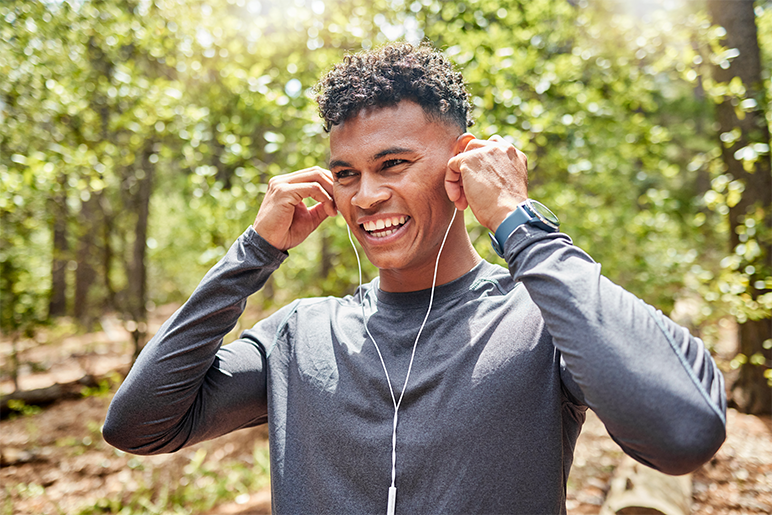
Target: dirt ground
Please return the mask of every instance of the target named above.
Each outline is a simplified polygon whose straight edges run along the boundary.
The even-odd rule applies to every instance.
[[[56,402],[38,412],[0,421],[0,514],[28,515],[120,512],[120,502],[148,502],[147,513],[166,513],[159,498],[165,485],[192,480],[199,489],[242,487],[224,496],[228,499],[213,507],[191,509],[185,512],[209,515],[270,513],[270,493],[265,477],[247,477],[248,483],[227,479],[213,479],[210,468],[219,464],[240,463],[252,468],[267,457],[267,436],[264,428],[243,430],[172,455],[137,457],[117,451],[102,440],[100,430],[108,404],[120,378],[109,372],[127,370],[131,353],[125,332],[117,321],[104,320],[102,324],[106,330],[98,333],[57,338],[55,344],[45,342],[46,335],[20,345],[20,360],[23,364],[20,389],[33,389],[74,380],[87,373],[105,379],[101,388],[90,389],[88,396]],[[771,418],[745,415],[728,410],[728,439],[713,459],[692,475],[693,495],[692,514],[772,514],[772,422]],[[611,477],[624,455],[607,434],[601,422],[590,412],[577,446],[573,468],[568,483],[567,506],[569,514],[598,514],[608,492]],[[0,342],[1,370],[7,370],[10,349],[9,342]],[[0,377],[0,393],[9,393],[13,387],[7,377]],[[165,319],[172,306],[155,313],[159,321]],[[243,484],[250,484],[250,491],[243,490]]]

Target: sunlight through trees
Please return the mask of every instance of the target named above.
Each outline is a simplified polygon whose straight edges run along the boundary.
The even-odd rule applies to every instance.
[[[500,133],[529,155],[532,196],[549,204],[563,221],[562,229],[601,263],[607,276],[668,313],[679,299],[689,299],[693,307],[685,323],[700,331],[710,346],[716,339],[715,321],[725,316],[770,325],[770,205],[748,181],[763,174],[769,184],[769,135],[747,137],[747,129],[723,120],[721,110],[727,108],[740,120],[770,115],[768,90],[772,47],[772,7],[759,1],[750,18],[757,23],[763,84],[748,85],[736,66],[746,55],[697,3],[685,2],[634,5],[606,0],[467,0],[462,2],[430,0],[189,0],[7,0],[0,7],[0,326],[7,339],[30,338],[36,327],[67,314],[92,327],[105,312],[118,312],[140,346],[147,337],[147,309],[186,298],[204,273],[253,220],[270,176],[327,162],[327,139],[316,111],[312,86],[343,54],[397,40],[428,41],[445,51],[469,81],[477,123],[471,130],[481,138]],[[258,300],[267,306],[298,296],[346,293],[356,284],[356,265],[340,217],[326,221],[275,275]],[[758,383],[771,379],[772,341],[767,331],[737,359],[736,367],[755,367]],[[493,260],[485,231],[467,218],[480,253]],[[744,173],[727,164],[727,149]]]

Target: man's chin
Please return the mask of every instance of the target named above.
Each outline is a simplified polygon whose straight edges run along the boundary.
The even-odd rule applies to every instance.
[[[407,265],[404,252],[394,252],[374,251],[365,249],[365,253],[369,261],[380,271],[404,269]]]

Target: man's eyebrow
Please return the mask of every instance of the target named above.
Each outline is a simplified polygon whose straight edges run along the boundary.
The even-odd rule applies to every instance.
[[[377,153],[370,158],[371,163],[377,161],[387,156],[401,154],[410,153],[414,151],[412,149],[401,147],[391,147]],[[355,168],[349,162],[337,159],[330,161],[329,166],[330,169],[335,168]]]
[[[399,154],[403,154],[413,152],[413,150],[411,149],[400,147],[392,147],[379,152],[372,157],[371,161],[376,161],[382,158],[390,155]]]
[[[332,160],[334,161],[330,161],[329,166],[330,169],[337,168],[353,168],[353,166],[349,163],[345,161],[341,160]]]

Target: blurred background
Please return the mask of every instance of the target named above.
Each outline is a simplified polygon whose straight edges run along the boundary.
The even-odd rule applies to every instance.
[[[266,484],[264,436],[198,450],[168,468],[109,450],[98,433],[106,404],[137,353],[161,322],[187,298],[203,275],[252,222],[271,176],[328,162],[328,146],[311,90],[318,78],[346,54],[395,41],[430,42],[445,52],[467,79],[477,124],[470,130],[482,139],[500,133],[529,156],[531,196],[550,206],[562,220],[562,230],[603,265],[604,274],[700,335],[725,371],[732,408],[755,418],[767,434],[772,403],[772,175],[770,164],[772,1],[480,0],[3,0],[0,4],[0,383],[3,432],[3,513],[199,513],[224,500],[244,495]],[[357,270],[341,218],[327,219],[253,298],[233,337],[271,310],[298,296],[342,295],[356,288]],[[191,474],[190,485],[221,492],[194,505],[184,484],[160,493],[153,485],[182,466]],[[480,254],[497,263],[484,229],[467,213],[468,226]],[[205,457],[216,449],[249,465],[213,472]],[[35,469],[34,463],[52,463],[100,451],[75,469]],[[87,508],[62,499],[79,488],[103,493]],[[772,507],[772,458],[756,468],[762,485]],[[78,486],[58,487],[72,470],[98,482]],[[377,272],[368,264],[365,280]]]

